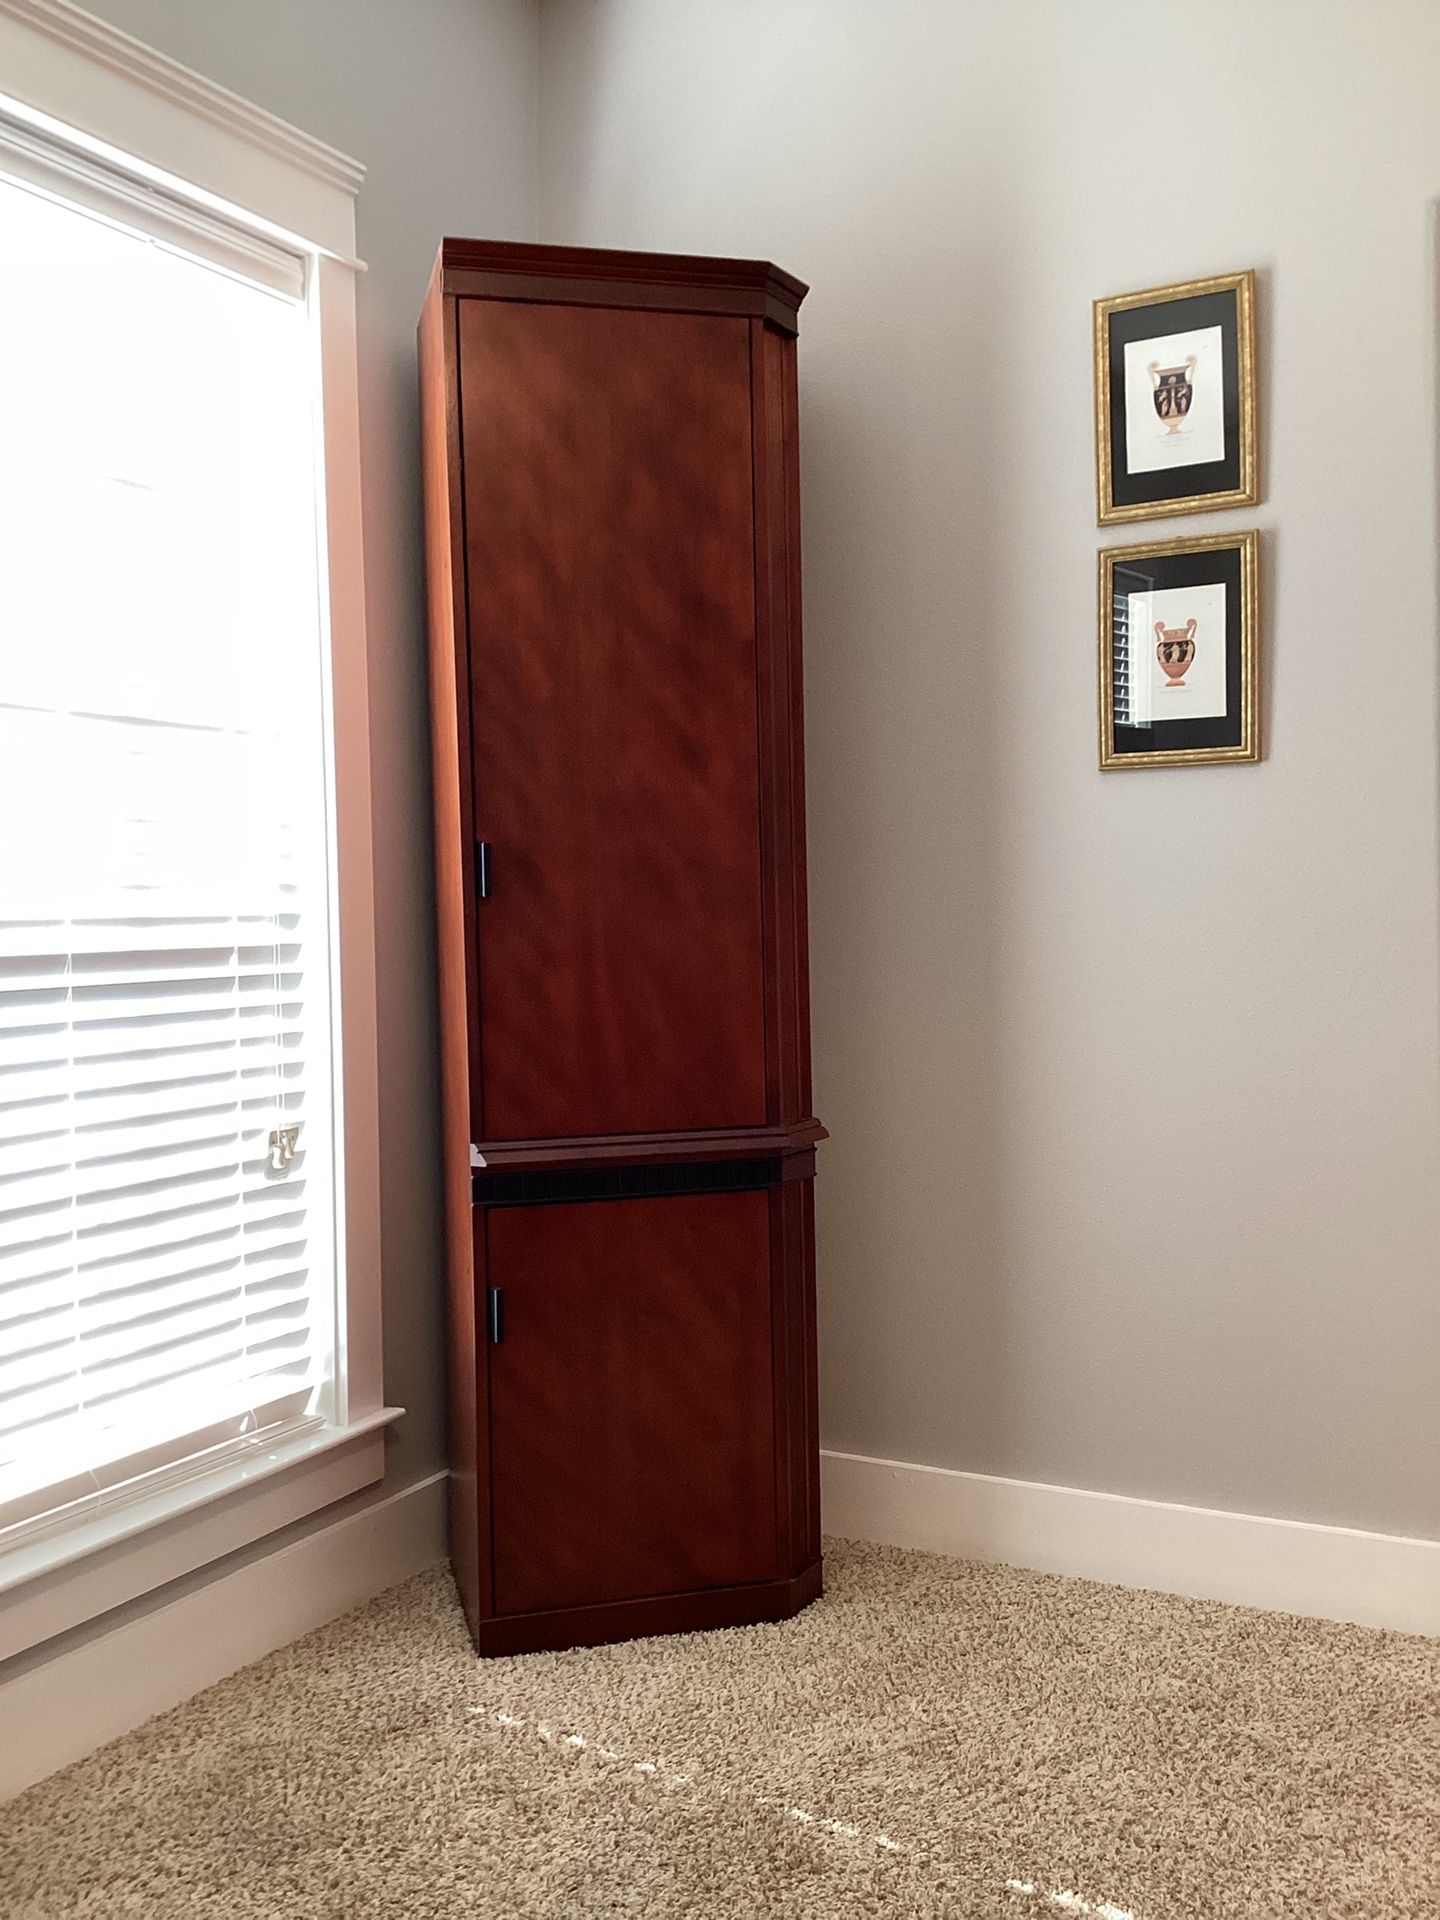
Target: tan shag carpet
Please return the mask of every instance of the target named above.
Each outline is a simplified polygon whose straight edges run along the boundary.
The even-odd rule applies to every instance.
[[[0,1911],[7,1920],[170,1920],[561,1920],[600,1914],[662,1920],[1057,1920],[1060,1914],[1114,1920],[1438,1920],[1440,1903],[1440,1643],[909,1553],[831,1543],[826,1599],[789,1624],[561,1654],[476,1662],[445,1573],[426,1574],[207,1692],[0,1809]]]

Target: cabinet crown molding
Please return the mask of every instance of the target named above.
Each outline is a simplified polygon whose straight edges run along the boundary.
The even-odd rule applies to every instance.
[[[446,237],[441,244],[436,269],[445,293],[491,297],[726,313],[766,320],[791,336],[798,332],[798,310],[809,290],[807,284],[768,261],[572,247]]]

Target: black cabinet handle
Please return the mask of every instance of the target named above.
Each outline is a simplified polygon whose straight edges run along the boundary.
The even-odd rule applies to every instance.
[[[497,1345],[501,1343],[504,1337],[503,1289],[490,1286],[487,1290],[487,1327],[490,1344]]]

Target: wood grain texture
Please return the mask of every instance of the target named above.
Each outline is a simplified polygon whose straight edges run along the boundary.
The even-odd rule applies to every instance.
[[[504,1338],[490,1353],[496,1613],[525,1613],[761,1581],[774,1572],[774,1431],[770,1294],[770,1200],[764,1191],[494,1209],[487,1214],[489,1283],[504,1290]]]
[[[477,1648],[502,1653],[785,1617],[820,1591],[812,1181],[822,1128],[810,1112],[795,321],[803,286],[767,264],[446,241],[421,326],[435,765],[443,1116],[451,1329],[452,1556]],[[487,1281],[505,1289],[505,1336],[492,1346],[482,1313]],[[476,901],[474,842],[491,844],[491,895]]]
[[[482,904],[480,1009],[484,1138],[514,1139],[749,1126],[765,1121],[756,707],[749,341],[746,323],[722,318],[542,307],[465,299],[459,316],[476,838],[491,845],[492,896]]]
[[[461,554],[460,459],[454,300],[443,293],[438,265],[422,312],[418,338],[430,652],[429,658],[439,997],[442,1178],[445,1215],[448,1311],[448,1424],[451,1542],[459,1589],[472,1630],[489,1610],[489,1577],[480,1578],[481,1538],[485,1539],[488,1568],[488,1479],[482,1445],[484,1410],[477,1393],[477,1350],[469,1162],[478,1029],[475,1013],[478,1002],[470,832],[471,790],[469,733],[462,722],[468,708],[468,651],[463,584],[454,556]]]

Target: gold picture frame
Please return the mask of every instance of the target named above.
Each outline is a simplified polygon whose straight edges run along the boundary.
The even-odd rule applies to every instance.
[[[1103,526],[1188,513],[1254,505],[1259,502],[1254,270],[1247,270],[1096,300],[1093,307],[1094,392],[1098,523]],[[1205,347],[1200,394],[1190,378],[1197,360],[1163,369],[1153,359],[1143,372],[1129,373],[1126,345],[1144,349],[1147,309],[1155,309],[1152,332],[1179,340],[1192,330]],[[1139,414],[1133,384],[1147,373],[1154,384],[1150,397],[1157,420]],[[1132,468],[1132,419],[1146,469]],[[1185,462],[1181,442],[1194,426],[1194,460]]]
[[[1097,573],[1099,764],[1100,771],[1253,762],[1261,759],[1259,595],[1260,532],[1252,530],[1099,549]],[[1224,614],[1219,655],[1201,647],[1201,629],[1223,603]],[[1191,710],[1160,706],[1170,693],[1194,693]],[[1147,596],[1142,637],[1132,614],[1136,595]],[[1193,608],[1185,623],[1166,629],[1163,609],[1175,609],[1174,618]],[[1164,685],[1157,694],[1149,658],[1153,650]],[[1153,627],[1159,641],[1151,640],[1151,615],[1163,610]]]

